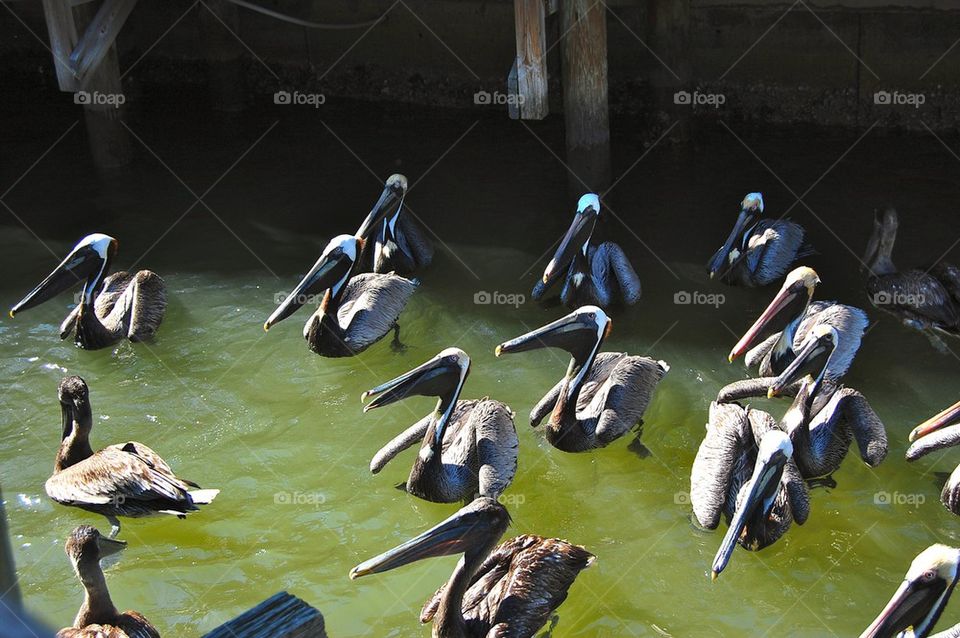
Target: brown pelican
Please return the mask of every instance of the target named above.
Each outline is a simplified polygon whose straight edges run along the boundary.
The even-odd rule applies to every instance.
[[[69,376],[60,381],[58,390],[62,419],[62,440],[56,458],[53,475],[46,481],[45,490],[49,497],[59,503],[73,506],[105,516],[112,526],[111,539],[121,530],[118,516],[135,517],[168,514],[181,518],[213,500],[220,491],[215,489],[199,489],[198,484],[178,478],[164,460],[147,446],[134,441],[109,446],[94,453],[88,440],[92,426],[92,412],[86,383],[78,376]]]
[[[907,326],[924,333],[935,347],[942,352],[948,351],[946,345],[938,335],[943,334],[954,336],[960,335],[960,270],[951,264],[941,263],[927,270],[915,269],[901,272],[897,270],[891,258],[896,237],[898,222],[897,212],[889,206],[882,214],[882,219],[875,217],[874,228],[863,260],[870,270],[866,288],[871,301],[874,306],[899,318]]]
[[[151,338],[161,323],[166,309],[165,284],[159,276],[147,269],[132,273],[123,270],[106,276],[118,247],[117,239],[96,232],[82,239],[59,265],[41,283],[10,310],[11,317],[24,310],[37,306],[83,280],[82,300],[67,316],[60,328],[61,339],[65,339],[75,332],[75,344],[84,349],[96,349],[106,347],[125,337],[135,342]]]
[[[403,201],[408,185],[407,177],[400,174],[393,174],[387,179],[384,190],[358,231],[357,236],[363,238],[374,237],[371,252],[368,245],[361,260],[365,267],[377,273],[394,273],[406,276],[430,264],[433,256],[433,248],[420,226],[409,214],[400,215],[403,209]]]
[[[57,634],[57,638],[160,638],[159,632],[143,615],[136,611],[119,612],[112,602],[100,562],[101,558],[114,554],[123,548],[124,544],[104,537],[93,527],[84,525],[74,529],[66,539],[65,550],[85,590],[85,596],[72,627],[61,629]]]
[[[437,638],[494,637],[529,638],[544,625],[556,608],[566,599],[568,591],[580,571],[590,566],[595,557],[583,548],[558,539],[529,535],[516,537],[495,546],[511,522],[507,509],[493,499],[481,497],[422,534],[353,568],[350,573],[351,579],[390,570],[424,558],[463,554],[449,579],[424,606],[420,618],[422,623],[433,622],[432,635]]]
[[[391,274],[367,273],[353,275],[364,240],[350,235],[339,235],[331,240],[313,267],[291,293],[280,304],[264,324],[264,331],[291,315],[309,300],[322,297],[318,309],[306,322],[303,333],[310,349],[321,356],[334,357],[352,356],[363,351],[384,337],[390,330],[394,329],[394,346],[399,345],[399,329],[397,319],[420,282]]]
[[[642,294],[640,280],[623,250],[618,244],[609,241],[596,245],[590,241],[601,209],[599,195],[590,192],[580,198],[574,220],[544,272],[542,279],[533,289],[532,296],[534,300],[540,300],[550,287],[562,278],[564,282],[560,297],[565,307],[574,308],[586,304],[593,304],[603,307],[619,302],[629,305],[637,302]]]
[[[760,316],[733,348],[727,358],[731,361],[747,352],[746,363],[751,367],[758,365],[761,376],[774,376],[783,372],[799,351],[806,336],[815,325],[824,324],[832,326],[837,330],[840,340],[831,357],[830,367],[827,371],[827,377],[834,382],[844,375],[852,363],[868,323],[867,315],[863,310],[835,302],[811,301],[814,291],[820,280],[816,272],[809,267],[798,267],[788,274],[779,292]],[[748,352],[748,348],[760,337],[765,337],[764,341]]]
[[[839,385],[829,375],[840,341],[839,332],[829,324],[817,324],[807,335],[798,354],[781,375],[732,383],[722,390],[718,401],[725,402],[766,395],[771,398],[782,394],[795,395],[794,407],[782,423],[793,444],[795,461],[803,477],[807,479],[829,476],[839,468],[855,437],[863,462],[874,468],[883,461],[888,451],[888,441],[884,425],[863,395],[856,390]]]
[[[923,551],[914,559],[898,589],[879,615],[861,635],[860,638],[885,638],[897,636],[923,638],[929,636],[947,604],[960,576],[960,549],[938,544],[934,544]],[[960,624],[937,634],[933,638],[956,638],[960,633]]]
[[[427,500],[437,502],[471,501],[478,496],[496,498],[511,484],[517,468],[518,442],[511,409],[501,402],[488,399],[457,401],[470,369],[470,359],[465,352],[457,348],[448,348],[420,366],[363,394],[363,398],[380,395],[364,407],[364,412],[416,395],[439,397],[434,412],[416,423],[391,441],[376,454],[370,464],[370,472],[377,473],[399,453],[420,440],[420,449],[405,486],[408,492]]]
[[[809,515],[809,500],[806,486],[792,458],[793,447],[788,437],[769,414],[734,404],[713,403],[710,407],[706,434],[700,445],[691,470],[691,501],[696,519],[705,529],[716,529],[722,513],[730,524],[714,559],[711,574],[714,579],[723,571],[732,555],[736,542],[748,550],[760,550],[779,539],[789,528],[793,521],[803,525]]]
[[[763,286],[778,280],[797,259],[813,252],[804,244],[805,232],[802,226],[790,221],[761,219],[764,209],[763,195],[757,191],[746,195],[742,201],[739,216],[725,243],[713,256],[707,266],[711,278],[718,277],[723,283],[750,287]]]
[[[934,451],[957,445],[960,441],[960,402],[957,402],[916,427],[910,432],[909,439],[912,443],[906,453],[906,459],[911,462]],[[960,464],[950,476],[942,489],[941,500],[945,507],[955,514],[960,515]]]
[[[603,447],[625,434],[630,428],[639,423],[651,399],[656,386],[670,368],[665,362],[624,353],[598,352],[613,323],[599,306],[584,306],[554,322],[497,346],[496,355],[556,346],[570,353],[572,357],[565,376],[544,396],[531,412],[531,425],[537,426],[546,414],[551,413],[546,429],[547,440],[558,449],[570,452],[577,452]]]

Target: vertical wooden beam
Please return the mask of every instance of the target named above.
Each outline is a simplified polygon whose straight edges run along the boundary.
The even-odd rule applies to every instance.
[[[21,609],[22,603],[16,572],[15,565],[3,501],[2,492],[0,490],[0,598],[5,605],[15,611]]]
[[[78,40],[78,36],[70,0],[43,0],[44,13],[53,60],[60,90],[66,92],[73,92],[77,90],[78,84],[70,64],[70,56],[74,47]]]
[[[242,72],[242,59],[243,49],[235,34],[239,33],[240,25],[238,8],[235,4],[226,0],[208,0],[199,8],[200,26],[208,67],[208,76],[211,102],[214,109],[226,112],[239,112],[244,108],[244,76]]]
[[[129,133],[120,121],[124,111],[124,100],[116,45],[111,45],[104,54],[99,64],[88,74],[80,88],[86,93],[85,99],[78,100],[83,104],[89,148],[97,169],[108,170],[128,165],[132,161],[133,153]],[[84,29],[95,17],[97,10],[96,3],[91,2],[74,6],[77,29]],[[83,92],[76,95],[83,98]]]
[[[569,165],[579,179],[576,190],[585,188],[579,181],[586,182],[588,189],[600,193],[609,185],[611,175],[607,64],[607,38],[605,5],[595,0],[561,0],[561,25],[563,56],[563,101],[565,122],[567,157]]]
[[[517,59],[516,63],[519,116],[523,119],[542,119],[549,114],[548,95],[548,80],[546,60],[545,0],[514,0]]]

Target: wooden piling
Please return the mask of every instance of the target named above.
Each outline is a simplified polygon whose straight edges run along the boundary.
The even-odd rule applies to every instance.
[[[517,95],[516,104],[510,104],[510,116],[513,118],[541,120],[549,114],[548,95],[548,79],[546,59],[546,36],[545,19],[546,9],[545,0],[514,0],[517,57],[514,65],[516,84],[510,88]]]
[[[237,5],[227,0],[208,0],[199,9],[201,33],[208,67],[207,71],[211,103],[214,109],[225,112],[240,112],[244,105],[244,76],[242,72],[243,47],[235,34],[240,32],[239,14]]]
[[[690,105],[677,104],[675,97],[678,91],[689,90],[688,79],[691,75],[690,48],[690,30],[691,0],[652,0],[650,7],[650,38],[653,49],[657,51],[662,62],[657,64],[650,76],[651,85],[658,110],[673,114],[677,117],[678,123],[674,129],[674,137],[683,140],[689,139],[691,109]]]
[[[89,148],[97,169],[114,169],[128,165],[132,161],[133,153],[129,133],[121,122],[124,110],[125,97],[122,90],[118,57],[115,44],[111,44],[103,51],[99,64],[89,69],[77,94],[79,103],[83,104]],[[82,32],[93,20],[97,13],[96,3],[90,2],[75,6],[73,10],[76,22],[76,30]]]
[[[324,618],[320,612],[302,600],[286,592],[279,592],[262,603],[206,634],[201,638],[326,638]]]
[[[611,177],[607,64],[607,38],[605,4],[594,0],[561,0],[560,6],[562,42],[562,77],[567,156],[568,164],[577,177],[573,182],[574,190],[583,191],[585,187],[594,192],[603,192],[610,183]]]

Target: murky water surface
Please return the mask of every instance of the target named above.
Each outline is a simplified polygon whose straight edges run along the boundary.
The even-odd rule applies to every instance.
[[[472,355],[473,367],[463,397],[496,397],[515,409],[521,445],[519,472],[508,494],[514,533],[556,535],[586,545],[599,559],[582,575],[561,610],[556,636],[856,635],[883,605],[915,554],[932,542],[960,543],[958,521],[939,504],[941,477],[960,461],[960,450],[909,464],[902,459],[911,426],[957,399],[960,364],[879,313],[847,382],[867,395],[887,425],[892,445],[886,463],[871,471],[853,453],[835,477],[839,487],[814,491],[809,521],[760,554],[737,550],[728,570],[713,584],[707,573],[722,534],[695,531],[687,498],[690,467],[703,432],[709,401],[723,384],[747,375],[741,364],[727,365],[727,351],[773,294],[773,290],[732,290],[705,279],[702,265],[729,230],[744,192],[763,189],[769,214],[779,215],[813,184],[790,215],[807,227],[820,253],[809,261],[822,274],[821,296],[866,305],[858,263],[875,206],[893,200],[902,211],[897,261],[905,267],[934,261],[955,247],[959,163],[932,137],[903,138],[872,132],[848,152],[858,136],[818,130],[753,133],[743,123],[730,124],[750,150],[724,129],[698,132],[696,145],[653,149],[615,186],[602,233],[623,243],[643,278],[644,297],[637,307],[616,311],[607,348],[664,358],[673,366],[646,415],[641,448],[628,437],[597,453],[570,455],[552,449],[526,421],[531,406],[565,372],[565,354],[547,350],[497,361],[494,345],[560,315],[560,308],[475,304],[476,293],[527,294],[546,263],[545,252],[567,227],[577,194],[567,189],[567,171],[543,145],[562,155],[561,124],[553,120],[526,128],[502,117],[450,112],[420,114],[405,108],[329,103],[325,110],[252,112],[233,122],[161,96],[126,120],[143,143],[135,169],[106,183],[86,167],[82,121],[18,182],[20,177],[75,120],[76,111],[44,93],[41,109],[6,106],[0,184],[9,191],[0,246],[0,301],[9,306],[49,271],[80,235],[97,229],[120,238],[119,267],[151,267],[167,280],[171,305],[155,342],[85,353],[55,334],[71,300],[68,295],[0,324],[0,473],[24,596],[30,609],[57,627],[70,623],[82,596],[61,546],[66,533],[81,522],[105,527],[102,518],[50,503],[43,490],[59,440],[58,380],[67,373],[87,379],[95,412],[94,447],[135,439],[160,451],[180,474],[223,492],[213,505],[189,519],[127,520],[123,532],[131,547],[107,575],[117,605],[143,611],[165,634],[192,635],[210,629],[279,590],[287,589],[324,611],[331,636],[420,636],[418,608],[452,570],[456,558],[436,559],[351,583],[350,567],[439,521],[456,507],[422,502],[393,488],[405,478],[415,452],[407,452],[374,477],[366,468],[380,445],[432,408],[424,397],[364,415],[359,394],[454,344]],[[410,206],[440,239],[437,260],[401,319],[407,351],[395,354],[385,342],[354,359],[328,360],[309,353],[300,334],[306,310],[264,334],[261,323],[335,233],[353,231],[381,189],[369,170],[382,177],[400,170],[411,177]],[[615,168],[620,175],[641,155],[638,122],[618,122]],[[722,295],[717,305],[673,303],[681,292]],[[787,404],[766,400],[755,403],[780,416]],[[960,618],[955,604],[943,622]]]

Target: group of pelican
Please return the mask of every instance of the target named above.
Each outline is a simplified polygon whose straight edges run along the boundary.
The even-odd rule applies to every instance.
[[[792,525],[807,522],[811,508],[808,482],[836,473],[855,439],[863,462],[874,468],[887,456],[886,428],[863,395],[842,383],[857,354],[869,320],[864,310],[835,302],[812,300],[820,279],[814,269],[794,263],[812,253],[803,228],[792,221],[765,219],[762,193],[746,195],[733,230],[708,264],[709,275],[729,285],[763,286],[784,277],[779,292],[728,354],[731,362],[742,355],[759,376],[727,384],[709,406],[707,429],[692,466],[690,494],[694,517],[702,527],[715,530],[723,516],[729,524],[710,569],[714,579],[726,568],[737,544],[756,551],[778,540]],[[409,447],[420,444],[404,489],[427,501],[463,504],[453,515],[415,537],[351,569],[351,578],[387,571],[427,557],[464,554],[449,579],[423,607],[420,622],[432,622],[434,636],[533,636],[565,598],[575,579],[596,557],[583,547],[558,539],[525,534],[498,544],[511,519],[500,499],[517,473],[520,444],[511,407],[492,399],[460,399],[472,364],[467,352],[450,346],[422,364],[363,393],[364,413],[417,395],[437,398],[436,409],[399,433],[372,456],[370,471],[376,474]],[[581,452],[606,447],[640,424],[656,388],[670,368],[665,362],[621,352],[600,352],[613,324],[605,308],[638,301],[641,281],[620,245],[593,239],[602,206],[598,194],[581,196],[574,218],[533,292],[538,301],[561,279],[560,301],[573,312],[495,347],[495,356],[556,347],[571,355],[565,374],[530,411],[531,426],[544,425],[545,440],[560,451]],[[93,421],[88,387],[82,378],[70,375],[59,383],[63,437],[45,490],[53,501],[103,515],[112,526],[109,537],[86,525],[73,529],[64,546],[87,595],[73,625],[58,635],[159,636],[157,631],[139,612],[118,613],[109,596],[99,559],[121,549],[119,518],[167,514],[182,518],[214,500],[219,492],[178,477],[157,453],[135,440],[93,451],[89,439]],[[431,262],[434,251],[422,228],[404,208],[408,179],[393,174],[356,233],[332,238],[314,265],[262,325],[267,330],[313,300],[318,304],[302,330],[310,351],[329,357],[357,356],[392,332],[399,348],[399,316],[420,283],[410,276]],[[108,274],[118,248],[118,240],[100,233],[86,236],[42,282],[10,310],[11,318],[80,283],[83,295],[60,326],[61,339],[73,334],[80,349],[103,348],[124,338],[137,342],[154,336],[167,309],[164,280],[149,270]],[[960,334],[960,270],[945,264],[931,270],[898,272],[890,259],[898,220],[892,208],[877,217],[865,259],[871,300],[943,346],[939,334]],[[960,550],[935,545],[917,557],[899,591],[863,636],[887,636],[911,629],[915,636],[929,635],[960,575]],[[960,401],[912,430],[908,461],[960,442]],[[742,401],[779,396],[793,398],[779,419]],[[943,489],[943,504],[960,516],[960,466]]]

